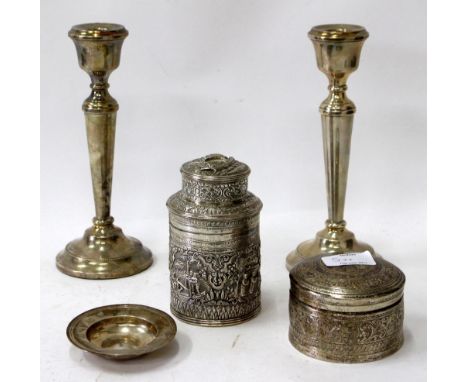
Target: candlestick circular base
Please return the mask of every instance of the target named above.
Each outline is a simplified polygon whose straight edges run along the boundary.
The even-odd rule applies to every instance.
[[[298,263],[305,259],[321,255],[330,255],[351,252],[362,252],[367,250],[371,252],[372,255],[379,256],[370,245],[356,240],[353,233],[345,229],[338,231],[331,230],[328,228],[325,229],[317,233],[316,238],[302,242],[292,251],[286,256],[286,267],[289,272]]]
[[[151,251],[142,245],[140,241],[134,238],[125,236],[121,229],[112,225],[109,227],[99,227],[93,226],[86,231],[83,237],[68,243],[64,250],[59,253],[56,258],[56,266],[62,272],[70,276],[88,279],[110,279],[130,276],[141,272],[149,267],[153,261]]]

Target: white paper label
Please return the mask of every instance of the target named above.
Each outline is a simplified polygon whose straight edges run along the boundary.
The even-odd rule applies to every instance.
[[[352,265],[377,265],[369,251],[365,251],[363,252],[353,252],[330,256],[322,257],[322,260],[325,265],[329,267],[341,266]]]

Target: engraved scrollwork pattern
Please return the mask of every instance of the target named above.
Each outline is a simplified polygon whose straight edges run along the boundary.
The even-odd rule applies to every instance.
[[[401,270],[387,261],[381,258],[375,258],[376,266],[354,265],[351,267],[327,267],[323,262],[319,256],[312,259],[304,261],[297,266],[290,276],[304,288],[312,290],[316,292],[326,294],[337,288],[344,290],[351,294],[358,295],[365,295],[370,289],[375,294],[398,289],[404,285],[405,277]]]
[[[178,224],[183,225],[187,225],[191,227],[206,228],[214,228],[212,229],[221,228],[227,229],[238,228],[243,228],[248,227],[249,229],[254,227],[258,225],[259,220],[258,215],[247,218],[242,218],[230,220],[212,220],[194,219],[186,218],[184,219],[177,216],[172,216],[172,220],[173,222],[177,221]]]
[[[179,214],[189,214],[197,217],[204,216],[208,216],[211,218],[215,218],[219,216],[228,216],[234,218],[235,215],[246,216],[253,215],[259,213],[262,207],[261,201],[253,194],[249,192],[243,197],[242,202],[225,206],[212,203],[213,204],[198,204],[183,198],[182,191],[180,191],[170,197],[167,203],[169,209],[178,213]]]
[[[216,184],[204,182],[192,179],[184,178],[182,186],[182,193],[183,197],[191,200],[207,202],[220,203],[230,202],[241,199],[246,194],[248,185],[247,177],[236,182]]]
[[[343,362],[363,362],[381,358],[382,354],[388,354],[398,349],[403,341],[403,318],[404,314],[403,299],[390,307],[379,311],[363,313],[356,315],[348,313],[339,313],[317,309],[307,306],[291,297],[289,305],[290,321],[289,337],[292,344],[300,351],[313,357]]]

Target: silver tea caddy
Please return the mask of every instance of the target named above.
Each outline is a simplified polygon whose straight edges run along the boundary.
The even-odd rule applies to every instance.
[[[238,324],[256,316],[260,310],[260,253],[259,216],[262,206],[262,201],[247,189],[250,169],[246,164],[220,154],[212,154],[183,164],[181,168],[182,178],[182,190],[171,196],[166,203],[169,211],[170,243],[169,265],[171,290],[171,311],[178,318],[188,323],[203,326],[222,326]]]

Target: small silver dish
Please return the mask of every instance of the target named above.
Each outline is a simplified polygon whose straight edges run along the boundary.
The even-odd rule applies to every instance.
[[[67,327],[67,336],[72,343],[79,348],[89,352],[109,359],[124,360],[135,358],[150,353],[167,345],[174,339],[177,329],[176,324],[172,317],[160,310],[148,306],[132,304],[121,304],[98,307],[87,311],[74,318]]]

